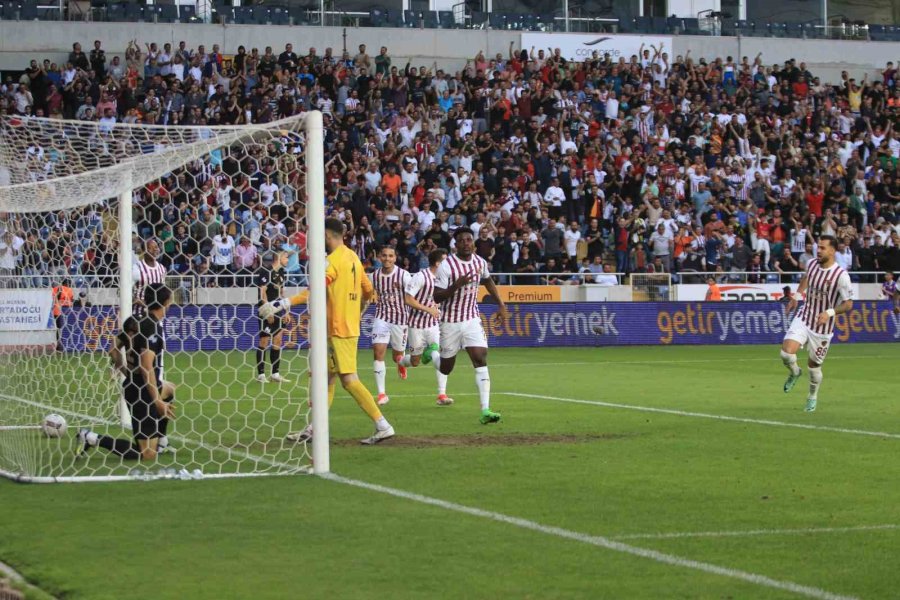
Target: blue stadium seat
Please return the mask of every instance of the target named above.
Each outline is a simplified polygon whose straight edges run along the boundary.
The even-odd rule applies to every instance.
[[[753,36],[756,32],[755,22],[750,21],[746,20],[736,20],[734,26],[736,34],[742,36]]]
[[[270,22],[274,25],[288,25],[290,20],[288,9],[282,6],[270,6],[268,17]]]
[[[107,20],[113,22],[121,22],[126,20],[125,6],[118,3],[114,3],[107,6]]]
[[[538,16],[538,25],[543,28],[544,31],[554,31],[556,26],[555,13],[545,13]]]
[[[125,16],[127,21],[131,22],[146,21],[145,7],[133,2],[129,2],[125,4]]]
[[[252,6],[242,6],[240,7],[233,7],[233,22],[236,24],[254,24],[254,17],[255,19],[254,11]]]
[[[434,29],[439,27],[439,21],[437,13],[434,11],[428,10],[430,11],[423,11],[422,16],[424,27],[430,29]]]
[[[180,5],[179,8],[179,20],[181,23],[185,23],[200,22],[196,14],[196,7],[193,5]]]
[[[174,23],[178,21],[178,7],[173,4],[162,4],[158,6],[159,10],[158,21],[164,23]]]
[[[784,29],[785,37],[796,38],[804,38],[806,33],[805,28],[803,23],[788,22],[784,24]]]
[[[37,0],[21,0],[19,7],[19,19],[23,21],[31,21],[39,19],[38,10],[38,5]]]
[[[417,11],[409,10],[403,10],[404,20],[404,26],[408,28],[416,28],[420,27],[421,17]]]
[[[438,17],[439,27],[443,29],[452,29],[457,28],[457,24],[454,15],[453,11],[438,11]]]
[[[651,26],[651,32],[655,34],[665,34],[669,33],[668,29],[667,18],[665,17],[652,17]]]
[[[872,41],[884,41],[887,36],[886,30],[886,26],[882,24],[869,24],[868,29],[869,39]]]
[[[289,18],[293,25],[302,25],[309,24],[310,21],[307,7],[302,5],[291,5],[288,9]]]
[[[369,9],[369,22],[370,26],[375,27],[381,27],[385,26],[387,21],[386,16],[386,9],[380,6],[376,6]]]
[[[398,28],[403,27],[403,15],[402,10],[396,9],[387,9],[386,14],[387,26]]]
[[[489,14],[488,21],[490,28],[495,29],[507,29],[508,25],[508,20],[507,15],[498,13],[493,13],[493,12]]]
[[[652,28],[652,17],[643,17],[639,16],[634,18],[634,31],[642,33],[650,33]]]
[[[482,28],[488,20],[488,14],[484,12],[480,11],[474,11],[470,13],[470,19],[468,25],[468,27],[473,29]]]
[[[684,28],[683,32],[688,35],[708,35],[709,33],[700,29],[699,23],[699,19],[695,18],[686,18],[681,20]],[[732,26],[731,33],[725,33],[725,27],[723,23],[722,35],[734,35],[733,23]]]
[[[767,29],[770,37],[774,37],[781,38],[787,36],[787,24],[785,23],[774,22],[768,24]]]

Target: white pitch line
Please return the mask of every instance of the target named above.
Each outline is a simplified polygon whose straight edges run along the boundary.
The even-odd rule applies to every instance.
[[[743,581],[763,587],[791,592],[802,596],[824,600],[849,600],[854,597],[836,594],[825,590],[788,581],[777,580],[766,576],[681,557],[674,555],[619,542],[607,537],[592,535],[552,526],[544,525],[536,522],[491,511],[481,509],[363,481],[347,478],[333,473],[321,476],[328,480],[463,514],[486,519],[552,536],[575,541],[610,550],[670,565]]]
[[[645,533],[610,536],[612,540],[663,539],[702,538],[737,537],[795,535],[801,535],[827,533],[841,533],[888,530],[900,530],[900,525],[894,524],[883,524],[881,525],[871,525],[840,527],[770,529],[735,531],[678,532],[662,533]]]
[[[638,411],[717,420],[770,426],[794,428],[808,430],[859,435],[883,438],[900,439],[900,433],[881,432],[810,424],[786,422],[773,420],[731,416],[644,406],[552,396],[514,392],[495,392],[499,394],[508,396],[595,406]]]

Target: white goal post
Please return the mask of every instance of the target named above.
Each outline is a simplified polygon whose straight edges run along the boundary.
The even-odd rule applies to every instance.
[[[132,479],[222,477],[329,472],[326,305],[325,278],[324,130],[321,112],[313,111],[274,122],[236,126],[169,126],[71,121],[24,117],[0,117],[0,255],[7,247],[16,261],[10,269],[0,262],[0,476],[31,482],[115,481]],[[175,416],[167,433],[168,449],[152,462],[134,460],[140,444],[131,442],[133,421],[108,355],[144,281],[138,264],[155,246],[175,301],[164,321],[163,380],[174,387]],[[309,287],[309,305],[294,308],[270,329],[255,313],[266,287],[257,282],[280,265],[286,265],[285,288]],[[64,417],[68,429],[60,436],[46,434],[43,420],[51,413]],[[311,424],[317,434],[308,446],[285,437]],[[80,429],[94,436],[78,438]]]

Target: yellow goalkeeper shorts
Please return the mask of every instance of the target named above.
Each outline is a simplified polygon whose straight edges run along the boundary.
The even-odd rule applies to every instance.
[[[341,375],[357,373],[357,357],[358,337],[342,338],[332,337],[328,339],[329,359],[329,372]]]

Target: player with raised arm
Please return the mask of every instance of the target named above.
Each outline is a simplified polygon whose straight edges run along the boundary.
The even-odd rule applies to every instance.
[[[265,352],[268,347],[269,351],[272,372],[271,381],[281,383],[290,383],[280,373],[280,364],[283,332],[282,325],[282,317],[278,315],[273,315],[267,319],[259,318],[259,336],[258,347],[256,351],[257,373],[257,381],[267,383],[265,372]],[[262,267],[256,278],[256,284],[259,288],[259,307],[268,302],[277,300],[282,294],[286,276],[285,266],[287,262],[287,253],[277,253],[272,260],[271,268]]]
[[[327,326],[329,359],[328,404],[332,405],[335,389],[335,379],[339,378],[343,387],[374,422],[376,429],[373,435],[360,442],[371,446],[394,436],[394,429],[384,417],[371,394],[357,377],[357,349],[360,332],[362,312],[366,303],[377,299],[372,285],[366,276],[362,264],[356,254],[343,243],[344,227],[340,220],[328,217],[325,221],[325,242],[328,255],[326,271],[327,307]],[[264,319],[287,311],[292,305],[307,302],[310,293],[306,291],[291,297],[268,302],[259,308],[259,316]],[[309,425],[304,431],[288,434],[287,439],[298,442],[308,441],[314,433]]]
[[[805,294],[805,301],[793,320],[782,344],[781,355],[782,361],[789,371],[789,376],[783,387],[785,393],[791,391],[803,371],[797,364],[797,353],[805,344],[808,348],[809,392],[805,410],[811,412],[816,410],[818,390],[824,377],[821,367],[828,352],[832,338],[836,315],[848,312],[853,305],[853,292],[849,274],[834,261],[838,243],[833,236],[824,235],[819,238],[817,258],[811,260],[794,296],[790,300],[787,307],[789,314],[797,308],[797,296]]]
[[[486,360],[488,344],[478,308],[478,298],[479,286],[483,283],[498,306],[498,318],[506,320],[507,314],[506,307],[490,275],[487,261],[474,253],[474,236],[472,230],[463,226],[454,232],[456,251],[440,264],[435,275],[434,300],[441,303],[440,336],[440,372],[449,376],[455,365],[456,355],[465,348],[475,369],[475,377],[480,399],[482,424],[496,423],[502,416],[490,409],[490,378]]]
[[[397,365],[399,377],[404,380],[407,378],[407,368],[400,363],[406,350],[409,313],[405,299],[405,289],[410,280],[410,273],[396,265],[396,253],[393,247],[385,246],[379,251],[379,258],[383,266],[372,274],[372,280],[377,297],[375,318],[372,329],[373,369],[378,393],[377,405],[385,405],[390,401],[386,391],[386,368],[384,360],[387,349],[390,344],[394,361]]]
[[[107,435],[98,434],[87,428],[80,429],[76,434],[80,443],[79,454],[84,454],[92,447],[99,447],[128,460],[153,460],[160,452],[159,443],[165,435],[168,423],[175,416],[172,402],[176,386],[163,380],[165,341],[162,323],[171,301],[171,291],[162,284],[149,284],[144,291],[144,304],[148,314],[140,321],[134,317],[127,318],[110,352],[114,364],[124,375],[123,387],[124,397],[129,407],[132,421],[133,440],[117,439]]]
[[[404,356],[400,364],[409,367],[416,367],[421,363],[434,365],[436,371],[438,386],[438,394],[436,403],[440,406],[447,406],[453,404],[454,400],[446,395],[447,376],[440,371],[441,361],[439,351],[440,331],[439,324],[440,312],[434,301],[434,288],[435,274],[447,255],[446,249],[435,249],[429,255],[429,268],[412,275],[405,289],[406,304],[412,309],[410,314],[408,336],[409,353]]]

